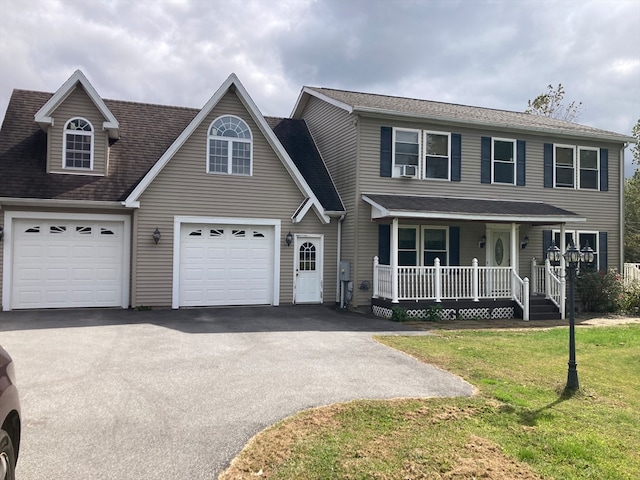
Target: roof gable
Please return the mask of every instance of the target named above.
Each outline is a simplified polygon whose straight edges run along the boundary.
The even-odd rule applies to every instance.
[[[311,200],[321,221],[327,223],[331,220],[325,213],[322,205],[305,179],[297,169],[293,161],[276,136],[236,75],[232,73],[219,88],[183,131],[138,184],[124,202],[126,207],[136,207],[142,194],[187,140],[203,122],[228,91],[234,91],[252,117],[297,186],[305,196]]]
[[[594,138],[617,142],[635,142],[634,138],[628,136],[575,123],[527,113],[409,98],[316,87],[304,87],[292,112],[292,118],[299,118],[310,96],[320,99],[349,112],[375,116],[394,116],[435,121],[444,123],[524,131],[563,136]]]
[[[111,111],[85,76],[80,70],[76,70],[72,75],[58,90],[36,113],[34,117],[36,121],[44,131],[48,126],[53,124],[53,119],[52,114],[61,103],[73,92],[77,85],[81,85],[89,97],[105,119],[102,127],[109,132],[109,137],[113,139],[119,138],[119,123]]]

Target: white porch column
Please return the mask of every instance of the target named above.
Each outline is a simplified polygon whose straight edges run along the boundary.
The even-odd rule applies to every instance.
[[[472,293],[474,302],[479,302],[479,280],[478,259],[473,257],[472,264]]]
[[[512,266],[512,270],[517,274],[519,271],[519,248],[518,250],[519,245],[518,243],[516,223],[512,221],[511,226],[511,244],[512,260],[511,262]]]
[[[391,232],[390,259],[392,274],[392,303],[399,303],[398,294],[398,217],[393,218]]]
[[[435,292],[435,302],[439,303],[441,302],[442,290],[441,265],[439,257],[436,257],[434,261],[435,271],[434,276],[435,274],[435,284],[434,288]]]
[[[374,256],[373,269],[373,298],[378,298],[379,296],[378,277],[378,272],[379,258],[378,256]]]

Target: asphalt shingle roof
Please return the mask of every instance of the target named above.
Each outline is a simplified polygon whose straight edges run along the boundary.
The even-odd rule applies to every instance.
[[[423,196],[377,194],[364,194],[370,199],[379,205],[391,211],[420,212],[434,212],[446,214],[478,215],[493,216],[503,216],[508,219],[519,217],[539,218],[542,223],[549,217],[574,217],[578,219],[579,215],[570,211],[540,202],[497,200],[470,198],[437,197]]]
[[[198,113],[199,109],[111,100],[103,100],[120,124],[120,139],[110,142],[109,176],[95,176],[46,174],[46,158],[47,136],[34,120],[34,115],[54,94],[21,90],[14,90],[7,109],[0,133],[0,197],[19,198],[109,201],[124,201],[130,193]],[[345,210],[304,122],[279,119],[267,120],[320,201],[327,210]]]
[[[318,87],[304,87],[350,106],[354,110],[373,110],[382,113],[386,113],[415,116],[442,121],[459,122],[506,128],[524,129],[544,133],[551,133],[565,135],[587,136],[623,142],[635,141],[632,137],[575,123],[543,116],[511,111],[409,98],[365,93]]]

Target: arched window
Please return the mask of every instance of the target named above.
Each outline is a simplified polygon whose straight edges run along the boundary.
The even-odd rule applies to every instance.
[[[252,175],[252,136],[248,125],[238,117],[227,115],[215,119],[209,129],[207,151],[207,172],[240,175]]]
[[[65,163],[65,168],[93,169],[93,129],[91,124],[86,120],[82,118],[73,118],[66,123],[64,130],[63,155]]]

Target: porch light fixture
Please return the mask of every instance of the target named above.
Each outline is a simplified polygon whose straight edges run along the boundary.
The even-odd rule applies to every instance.
[[[486,235],[483,234],[479,242],[479,248],[485,248],[486,244]]]
[[[161,237],[161,234],[157,226],[155,230],[153,233],[152,237],[155,244],[157,245]]]
[[[525,249],[527,246],[529,242],[529,239],[526,235],[521,243],[521,249]]]
[[[293,240],[293,237],[290,231],[289,231],[286,236],[285,238],[285,242],[287,246],[290,246]]]
[[[573,240],[563,256],[567,264],[566,270],[569,286],[569,299],[570,325],[569,334],[569,355],[567,381],[565,389],[565,393],[571,393],[579,390],[579,384],[575,351],[575,288],[576,272],[580,263],[590,264],[594,261],[595,255],[588,243],[580,252],[576,247]],[[547,257],[551,263],[560,261],[560,251],[554,242],[547,251]]]

